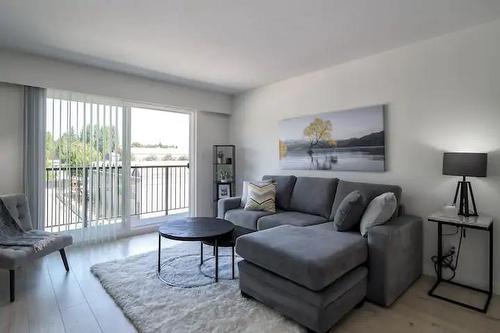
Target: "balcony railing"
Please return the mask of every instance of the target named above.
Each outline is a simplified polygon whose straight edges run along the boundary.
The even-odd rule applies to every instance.
[[[46,168],[46,184],[45,229],[49,231],[73,230],[91,226],[96,223],[105,224],[120,223],[123,212],[123,197],[124,193],[123,178],[123,170],[121,166],[94,166],[92,167],[62,167]],[[129,175],[125,178],[129,185],[129,202],[130,214],[141,217],[164,215],[187,212],[189,205],[189,169],[187,165],[162,166],[131,166]]]

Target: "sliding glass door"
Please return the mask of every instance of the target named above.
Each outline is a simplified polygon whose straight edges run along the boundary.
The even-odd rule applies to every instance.
[[[47,101],[45,160],[45,230],[54,232],[69,231],[79,231],[83,239],[96,239],[114,237],[116,233],[162,221],[167,217],[177,217],[189,214],[191,192],[189,167],[192,119],[190,114],[176,111],[134,107],[115,100],[58,91],[49,91]]]
[[[190,180],[189,166],[190,146],[190,115],[186,113],[146,108],[131,107],[131,138],[130,151],[131,165],[130,202],[132,227],[165,220],[165,216],[179,217],[189,214]]]

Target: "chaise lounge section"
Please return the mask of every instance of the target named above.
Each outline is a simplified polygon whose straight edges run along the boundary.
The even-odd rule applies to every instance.
[[[236,251],[244,260],[239,263],[240,275],[240,287],[242,294],[256,299],[316,332],[325,332],[349,311],[365,299],[383,306],[389,306],[422,274],[422,221],[418,217],[400,214],[401,209],[397,210],[392,218],[386,223],[369,229],[366,237],[361,236],[359,229],[342,232],[336,230],[332,221],[341,202],[351,191],[358,190],[366,199],[366,205],[375,197],[386,192],[393,192],[400,205],[401,187],[392,185],[360,183],[327,178],[284,176],[265,176],[264,179],[273,179],[277,185],[277,213],[247,211],[242,208],[244,204],[240,198],[230,198],[219,201],[219,216],[229,220],[238,225],[244,224],[258,232],[242,236],[237,240]]]
[[[240,288],[243,294],[258,300],[316,332],[325,332],[337,321],[358,304],[362,303],[366,295],[367,285],[367,269],[364,265],[368,256],[366,243],[354,234],[346,236],[339,233],[331,233],[326,223],[317,226],[304,228],[293,226],[282,226],[255,233],[255,237],[240,237],[237,242],[237,253],[245,259],[239,263],[240,275]]]

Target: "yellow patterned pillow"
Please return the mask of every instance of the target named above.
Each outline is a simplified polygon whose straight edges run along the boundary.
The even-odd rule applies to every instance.
[[[276,211],[275,205],[276,189],[276,183],[248,183],[248,194],[246,203],[244,209],[247,210],[265,211],[274,212]]]

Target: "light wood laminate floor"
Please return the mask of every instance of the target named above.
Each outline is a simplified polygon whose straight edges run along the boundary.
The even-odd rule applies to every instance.
[[[109,333],[136,332],[133,326],[125,317],[89,270],[93,264],[121,258],[157,249],[157,234],[153,233],[119,240],[105,244],[73,247],[67,250],[71,271],[66,273],[58,253],[53,254],[19,270],[16,277],[16,300],[13,304],[8,301],[8,271],[0,270],[0,332],[39,332],[43,333],[56,332],[104,332]],[[496,333],[500,332],[500,296],[495,296],[486,315],[458,307],[427,296],[426,292],[434,281],[428,277],[423,277],[416,283],[390,308],[384,308],[368,303],[361,308],[354,311],[341,321],[332,331],[345,333],[402,332],[487,332]],[[469,301],[479,301],[474,295],[460,290],[443,290],[443,293],[453,293]],[[176,242],[164,240],[163,246],[172,246]]]

